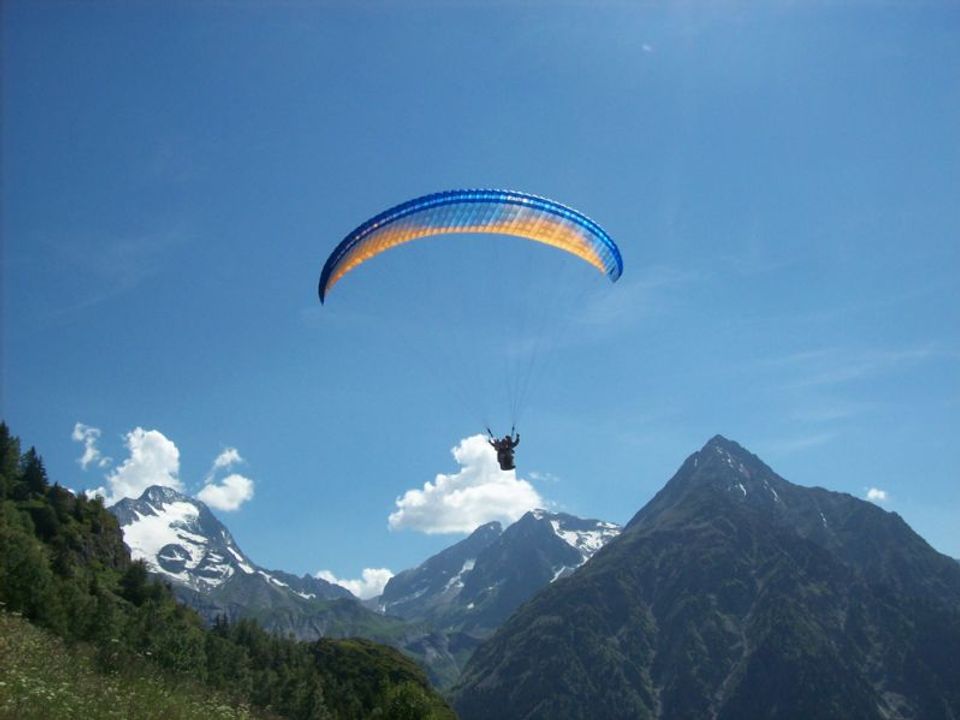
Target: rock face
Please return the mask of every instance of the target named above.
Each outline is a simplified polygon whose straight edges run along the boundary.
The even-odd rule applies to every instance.
[[[778,718],[960,718],[960,566],[935,551],[898,516],[848,495],[792,485],[738,445],[718,436],[689,457],[665,487],[592,560],[570,577],[551,584],[518,611],[473,654],[453,695],[461,720],[499,719]]]
[[[467,538],[427,560],[416,568],[399,573],[388,582],[380,599],[380,608],[383,612],[410,619],[426,620],[440,630],[464,632],[475,638],[486,637],[524,602],[552,582],[571,573],[586,562],[601,546],[620,533],[621,528],[617,524],[536,510],[527,513],[504,531],[497,522],[482,526]]]

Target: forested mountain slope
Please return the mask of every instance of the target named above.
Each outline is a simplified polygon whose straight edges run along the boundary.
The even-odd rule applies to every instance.
[[[790,484],[737,444],[718,436],[688,458],[668,484],[636,515],[623,532],[569,579],[559,580],[526,604],[474,654],[455,693],[454,705],[463,720],[702,718],[852,718],[949,720],[960,716],[960,572],[956,562],[936,552],[898,516],[848,495]]]

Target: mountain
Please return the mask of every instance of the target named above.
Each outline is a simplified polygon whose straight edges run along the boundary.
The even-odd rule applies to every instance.
[[[211,626],[220,616],[232,621],[254,619],[265,629],[279,636],[309,641],[321,638],[361,637],[402,649],[423,664],[435,685],[449,685],[457,675],[461,663],[448,648],[448,638],[424,624],[388,617],[364,607],[347,589],[308,575],[300,576],[260,567],[241,551],[227,528],[209,511],[205,504],[167,487],[151,486],[137,499],[123,499],[110,508],[120,525],[133,560],[143,560],[150,572],[170,582],[176,598],[196,611]]]
[[[301,578],[282,572],[265,570],[254,563],[240,550],[229,531],[210,511],[204,503],[164,486],[151,486],[137,499],[124,498],[110,508],[120,523],[124,538],[134,560],[143,560],[150,571],[171,581],[175,588],[184,588],[206,596],[232,595],[226,589],[238,584],[244,585],[244,593],[260,596],[261,602],[272,595],[295,595],[303,599],[325,599],[352,598],[351,593],[344,588],[308,575]]]
[[[616,720],[622,718],[810,718],[943,719],[960,717],[960,566],[934,550],[897,515],[848,495],[790,484],[737,444],[718,436],[688,458],[664,488],[628,524],[621,533],[572,576],[551,584],[525,605],[473,654],[454,693],[454,706],[462,720],[559,718]]]
[[[468,537],[429,559],[416,568],[399,573],[388,581],[378,603],[383,612],[405,618],[425,620],[442,630],[464,632],[474,637],[486,637],[524,602],[550,583],[573,572],[622,529],[617,524],[536,510],[527,513],[503,531],[497,521],[481,526]]]
[[[403,617],[427,617],[450,604],[463,587],[463,576],[473,570],[478,555],[501,536],[502,528],[500,522],[492,522],[481,526],[465,539],[431,557],[415,568],[403,571],[390,578],[377,602],[378,608],[382,612]]]

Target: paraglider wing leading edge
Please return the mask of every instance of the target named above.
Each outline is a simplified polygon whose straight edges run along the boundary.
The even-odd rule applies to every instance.
[[[393,247],[420,238],[444,234],[489,233],[512,235],[543,243],[576,255],[616,281],[622,273],[622,258],[618,247],[600,226],[577,211],[548,199],[519,192],[499,190],[455,190],[430,194],[395,206],[366,221],[345,237],[328,258],[321,273],[318,290],[321,303],[334,285],[348,272],[367,260]]]

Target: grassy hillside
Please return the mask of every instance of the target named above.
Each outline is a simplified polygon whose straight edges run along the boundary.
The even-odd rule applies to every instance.
[[[173,681],[158,673],[152,663],[140,662],[106,673],[99,671],[98,650],[89,644],[69,646],[53,633],[34,626],[21,617],[0,611],[0,720],[72,720],[76,718],[99,720],[134,718],[165,720],[271,720],[277,717],[264,711],[255,711],[231,698],[183,678]]]

